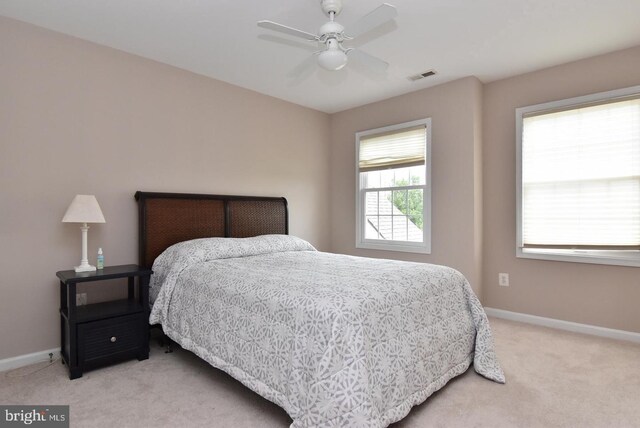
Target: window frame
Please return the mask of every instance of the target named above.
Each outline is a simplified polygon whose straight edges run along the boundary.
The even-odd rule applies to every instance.
[[[516,124],[516,257],[521,258],[556,261],[640,267],[640,252],[608,250],[566,249],[551,249],[523,248],[523,210],[522,155],[523,120],[526,115],[551,113],[561,110],[569,110],[576,109],[596,103],[603,103],[620,101],[636,95],[640,96],[640,86],[636,86],[592,94],[517,108],[515,112]]]
[[[355,158],[356,196],[356,248],[427,254],[431,254],[431,196],[432,192],[431,169],[431,137],[432,133],[431,118],[426,118],[408,122],[357,132],[355,138],[356,154]],[[359,160],[360,156],[360,141],[362,137],[407,129],[418,126],[425,126],[426,137],[425,184],[419,186],[423,191],[423,242],[419,242],[365,239],[365,223],[364,218],[365,196],[367,190],[389,190],[400,189],[407,186],[398,186],[376,189],[365,189],[361,188]]]

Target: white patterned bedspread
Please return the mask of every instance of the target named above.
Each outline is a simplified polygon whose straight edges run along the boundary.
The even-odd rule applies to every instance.
[[[151,294],[155,301],[150,320],[152,324],[161,323],[166,334],[178,343],[286,410],[293,420],[292,427],[384,427],[405,417],[412,406],[419,404],[454,377],[466,371],[472,361],[476,371],[487,378],[503,383],[504,376],[495,356],[492,336],[484,310],[463,275],[451,268],[427,264],[364,258],[318,252],[306,241],[287,235],[270,235],[253,238],[210,238],[179,243],[166,250],[154,263]]]

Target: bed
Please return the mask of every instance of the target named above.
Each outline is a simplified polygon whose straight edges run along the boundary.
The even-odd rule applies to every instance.
[[[452,268],[428,264],[364,258],[319,252],[304,240],[288,235],[288,210],[285,198],[155,193],[137,192],[140,228],[140,264],[154,269],[150,292],[153,306],[149,323],[161,325],[165,334],[180,345],[281,407],[293,418],[292,427],[384,427],[405,417],[413,406],[422,403],[451,379],[465,372],[471,364],[480,375],[503,384],[505,379],[495,354],[490,328],[483,309],[464,276]]]

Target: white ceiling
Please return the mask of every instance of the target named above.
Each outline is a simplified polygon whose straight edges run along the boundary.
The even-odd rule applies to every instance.
[[[385,0],[398,8],[398,18],[363,36],[352,44],[392,64],[385,77],[371,75],[353,63],[336,73],[318,69],[304,81],[286,76],[316,49],[316,45],[256,27],[257,20],[268,19],[314,33],[326,20],[316,0],[0,0],[0,14],[168,64],[322,111],[331,113],[435,85],[472,74],[486,82],[640,44],[640,0]],[[336,19],[346,27],[383,2],[376,0],[344,0],[344,10]],[[437,76],[411,83],[406,77],[429,69],[437,69]]]

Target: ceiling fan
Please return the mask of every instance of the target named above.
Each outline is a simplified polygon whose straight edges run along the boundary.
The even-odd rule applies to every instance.
[[[348,41],[368,32],[393,19],[398,15],[395,7],[386,2],[358,20],[345,31],[345,28],[334,19],[342,11],[342,0],[320,0],[321,7],[325,14],[329,17],[329,21],[321,26],[317,35],[268,20],[262,20],[258,22],[258,26],[321,44],[323,48],[315,53],[319,65],[326,70],[335,71],[342,69],[347,63],[349,58],[354,58],[375,71],[384,72],[389,64],[380,59],[355,48],[342,46],[344,41]]]

